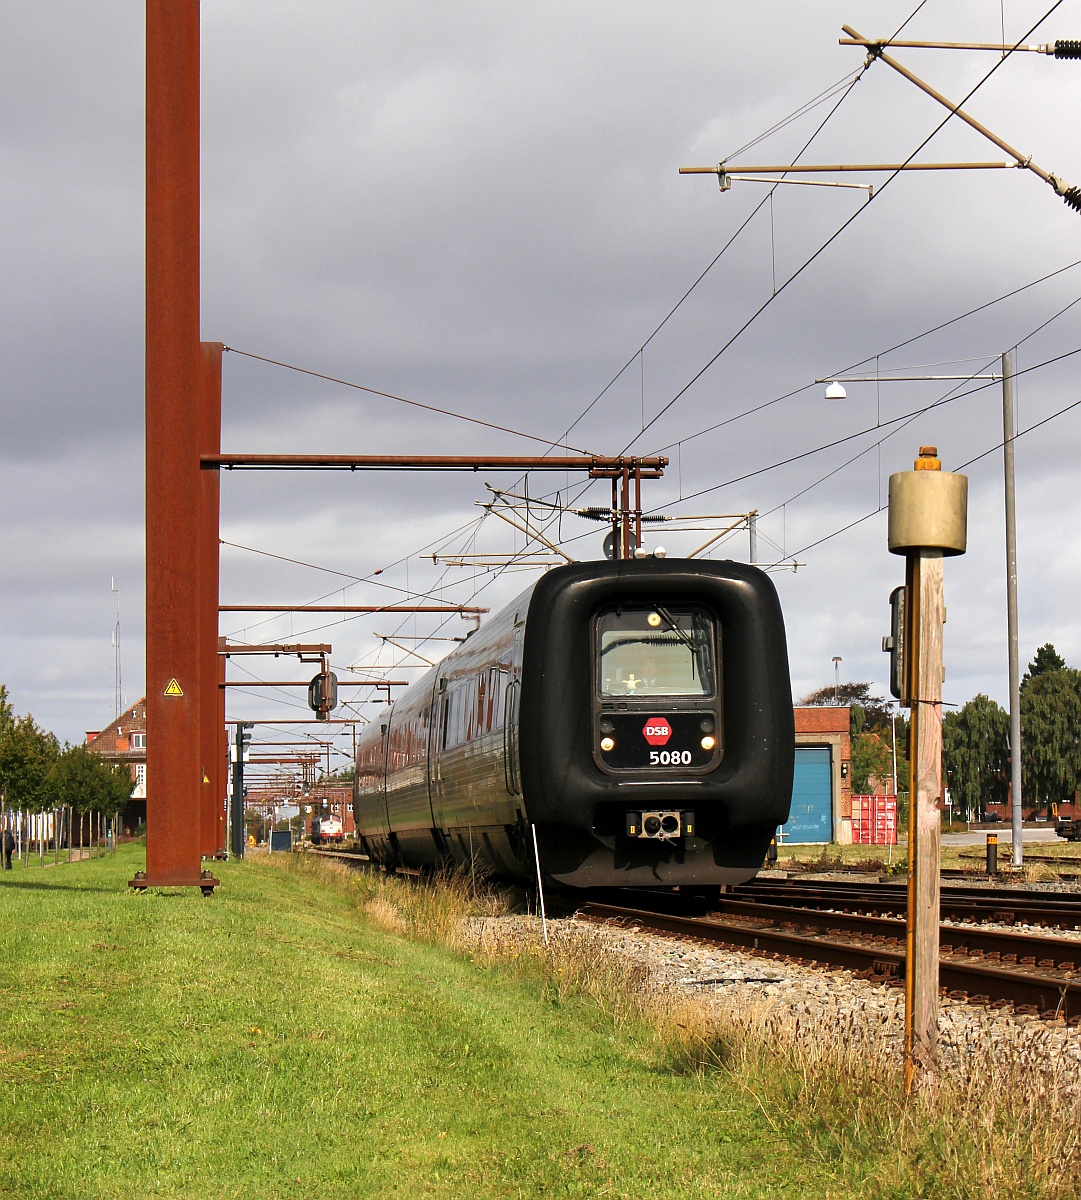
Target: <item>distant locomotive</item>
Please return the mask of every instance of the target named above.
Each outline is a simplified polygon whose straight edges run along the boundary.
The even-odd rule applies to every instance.
[[[795,740],[785,632],[775,588],[764,572],[738,563],[647,559],[573,564],[550,571],[412,686],[358,737],[354,801],[357,835],[374,862],[417,868],[479,862],[499,877],[532,877],[534,825],[545,879],[571,886],[712,886],[746,881],[760,868],[775,829],[789,818]]]
[[[343,824],[340,818],[333,816],[323,816],[314,818],[311,825],[311,842],[316,845],[342,843],[344,838]]]

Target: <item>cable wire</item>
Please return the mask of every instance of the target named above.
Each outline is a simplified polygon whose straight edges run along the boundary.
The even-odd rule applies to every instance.
[[[320,372],[228,346],[224,346],[225,351],[301,374],[338,384],[353,389],[466,422],[540,443],[551,449],[561,448],[564,444],[502,425],[490,422],[455,411],[417,401]],[[590,454],[591,452],[568,446],[580,454]]]

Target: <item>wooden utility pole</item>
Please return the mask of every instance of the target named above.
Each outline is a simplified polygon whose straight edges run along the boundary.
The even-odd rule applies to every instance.
[[[906,944],[904,1067],[906,1092],[930,1086],[935,1077],[938,1021],[940,888],[940,800],[942,796],[942,740],[941,717],[943,670],[943,556],[965,553],[967,536],[967,477],[942,471],[935,447],[922,446],[913,471],[892,475],[889,482],[889,550],[906,556],[906,578],[904,650],[905,693],[911,712],[909,753],[910,761],[909,863]]]

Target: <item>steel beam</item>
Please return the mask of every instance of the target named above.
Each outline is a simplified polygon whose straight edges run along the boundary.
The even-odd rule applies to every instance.
[[[639,471],[643,478],[659,478],[670,460],[666,457],[606,456],[592,455],[533,457],[499,456],[405,456],[282,454],[220,454],[203,453],[199,459],[203,469],[263,469],[292,470],[315,469],[364,470],[443,470],[478,471],[483,470],[552,471],[584,470],[594,477],[621,477],[624,471]]]
[[[218,612],[245,612],[290,613],[295,612],[381,614],[459,614],[469,616],[481,615],[490,612],[489,608],[460,605],[409,605],[391,604],[379,606],[373,605],[297,604],[293,605],[255,604],[218,605]]]
[[[198,0],[146,0],[146,668],[148,812],[147,867],[133,882],[137,886],[214,886],[214,881],[200,875],[200,705],[198,537],[200,436],[196,408],[200,391],[199,306],[199,120],[200,16]]]

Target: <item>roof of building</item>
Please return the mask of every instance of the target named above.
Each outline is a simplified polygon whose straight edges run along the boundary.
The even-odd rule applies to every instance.
[[[144,696],[123,712],[99,732],[95,733],[87,732],[87,745],[95,752],[107,757],[122,759],[128,761],[145,761],[146,755],[145,745],[140,748],[133,748],[131,742],[131,733],[146,733],[146,701]]]

